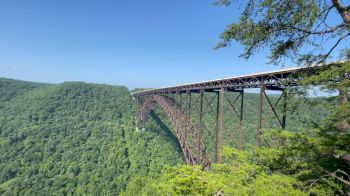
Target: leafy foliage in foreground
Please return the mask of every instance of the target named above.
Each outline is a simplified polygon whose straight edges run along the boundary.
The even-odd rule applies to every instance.
[[[224,164],[213,164],[209,170],[205,170],[200,166],[179,165],[177,166],[165,166],[161,175],[151,178],[145,178],[146,182],[142,181],[138,178],[133,179],[123,195],[132,195],[137,190],[144,195],[151,193],[154,195],[321,195],[346,194],[347,187],[330,173],[325,175],[320,168],[325,168],[333,171],[331,167],[326,166],[322,167],[318,164],[318,157],[322,154],[316,149],[326,149],[330,147],[316,136],[320,132],[315,132],[316,135],[310,135],[303,133],[295,133],[284,131],[269,130],[263,136],[271,142],[274,141],[278,144],[282,137],[288,144],[283,146],[279,145],[272,147],[261,147],[254,150],[246,151],[240,151],[234,148],[229,147],[225,147],[222,153],[224,160]],[[334,161],[327,160],[328,166],[335,166],[335,164],[346,166],[345,160],[332,160]],[[350,172],[350,168],[342,168],[342,172],[346,173]]]
[[[270,61],[277,64],[282,63],[285,58],[294,61],[298,59],[308,64],[324,62],[330,58],[331,53],[335,54],[336,48],[342,49],[343,52],[349,53],[349,47],[339,44],[350,37],[350,11],[348,2],[340,0],[292,0],[288,1],[282,0],[249,0],[247,1],[241,1],[237,7],[243,8],[239,20],[229,25],[221,35],[221,42],[217,44],[217,48],[227,47],[234,41],[238,42],[246,48],[241,56],[246,58],[250,57],[264,49],[268,49],[270,54],[269,57]],[[228,6],[240,2],[233,0],[216,0],[217,5]],[[309,47],[310,49],[305,50],[305,46]]]
[[[232,148],[226,148],[224,151],[227,163],[223,164],[213,164],[210,170],[204,170],[199,166],[180,165],[173,167],[168,166],[164,167],[162,175],[155,181],[150,181],[151,186],[135,186],[138,182],[133,180],[123,194],[130,195],[137,189],[142,190],[144,195],[150,192],[153,192],[159,195],[234,195],[306,195],[310,192],[301,190],[303,183],[293,176],[290,176],[279,173],[269,173],[268,168],[253,161],[247,152],[240,152]],[[324,193],[328,190],[311,190]]]

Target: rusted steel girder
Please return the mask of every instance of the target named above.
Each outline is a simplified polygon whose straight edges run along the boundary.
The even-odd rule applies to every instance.
[[[261,144],[261,131],[263,124],[263,101],[265,89],[265,85],[263,84],[261,84],[260,89],[259,98],[259,102],[258,119],[258,129],[257,136],[258,146],[262,145]]]
[[[291,86],[297,86],[302,78],[297,75],[299,73],[317,74],[322,67],[323,66],[315,66],[313,67],[302,67],[292,68],[275,71],[259,73],[229,78],[199,82],[162,88],[154,89],[147,90],[133,93],[135,95],[142,96],[146,95],[161,94],[172,92],[172,93],[179,92],[183,93],[187,91],[195,92],[201,90],[217,90],[221,89],[221,87],[238,89],[247,88],[259,88],[261,84],[265,84],[267,86],[276,86],[280,87]]]
[[[234,112],[238,118],[239,120],[239,126],[238,130],[239,134],[238,145],[236,144],[239,150],[243,150],[244,142],[244,134],[243,125],[244,125],[243,121],[244,97],[244,89],[227,89],[225,95],[227,102],[230,107]],[[233,100],[234,101],[230,100],[229,96],[226,96],[230,93],[228,92],[232,92],[234,93],[238,92],[240,94]],[[240,100],[239,107],[239,113],[238,110],[235,106],[235,103],[239,102],[237,101]]]
[[[141,125],[146,122],[148,118],[148,114],[155,104],[159,104],[166,113],[171,122],[171,123],[175,130],[175,134],[178,139],[184,155],[186,162],[191,165],[196,164],[202,164],[204,168],[209,166],[211,161],[206,151],[203,143],[199,137],[200,134],[193,124],[190,118],[186,113],[187,111],[183,110],[178,103],[176,103],[174,99],[166,96],[155,95],[153,96],[149,96],[145,102],[141,110]],[[199,147],[197,151],[195,145]],[[200,154],[201,156],[197,155]]]
[[[135,96],[141,96],[157,94],[164,94],[170,92],[174,93],[177,92],[183,93],[189,91],[193,92],[197,92],[202,89],[205,90],[218,90],[222,87],[235,89],[250,88],[259,88],[261,84],[265,84],[267,86],[283,87],[292,86],[296,86],[300,85],[300,81],[306,76],[303,75],[317,75],[323,70],[330,66],[338,66],[340,62],[333,62],[328,64],[323,64],[312,66],[291,68],[274,71],[258,73],[240,76],[221,79],[198,82],[161,88],[147,90],[131,93]],[[346,78],[350,78],[350,73],[344,73]],[[332,82],[338,82],[336,80]]]
[[[204,100],[204,91],[202,90],[200,90],[200,101],[199,120],[199,124],[198,141],[202,141],[200,140],[202,140],[203,129],[204,125],[204,120],[203,122],[204,116],[204,112],[203,108],[204,104],[203,106]],[[199,145],[199,142],[198,143],[199,159],[201,159],[202,155],[201,153],[202,149],[201,150],[201,145]]]
[[[274,87],[266,87],[265,85],[261,85],[260,89],[259,100],[258,122],[258,144],[260,147],[261,143],[261,128],[262,130],[264,124],[264,120],[267,122],[270,120],[271,114],[272,113],[273,113],[278,122],[278,123],[282,130],[284,130],[286,126],[287,103],[287,96],[288,96],[286,88]],[[282,93],[274,104],[271,101],[266,92],[266,90],[270,90],[281,91]],[[268,113],[266,118],[264,119],[263,115],[263,112],[264,98],[266,99],[270,109],[270,112]],[[283,99],[282,108],[282,112],[281,110],[282,116],[282,120],[281,118],[278,114],[276,107],[277,107],[281,99]],[[283,145],[284,143],[284,139],[281,139],[281,144]],[[265,142],[268,146],[269,145],[266,140]]]
[[[298,73],[318,75],[325,66],[321,65],[312,67],[305,67],[293,68],[269,72],[260,73],[241,76],[200,82],[148,90],[132,93],[133,97],[139,102],[139,120],[138,126],[142,126],[145,121],[147,121],[149,112],[156,103],[160,104],[167,114],[170,119],[180,143],[188,164],[202,163],[202,165],[206,165],[210,164],[210,160],[202,141],[204,128],[209,134],[213,133],[207,127],[204,122],[205,118],[204,102],[206,101],[205,109],[209,109],[210,113],[215,116],[216,120],[215,126],[215,139],[216,161],[221,162],[220,151],[222,140],[223,125],[225,120],[223,107],[225,91],[240,91],[241,102],[239,115],[232,103],[231,105],[235,112],[239,117],[239,141],[238,148],[243,149],[244,142],[243,119],[243,97],[245,88],[260,88],[258,119],[258,127],[257,136],[258,144],[261,145],[261,130],[264,126],[264,122],[269,122],[263,114],[263,109],[264,102],[268,102],[271,110],[267,116],[268,120],[271,114],[275,115],[278,122],[282,129],[286,128],[287,94],[284,89],[289,86],[298,86],[300,81],[304,76]],[[199,98],[199,125],[196,130],[191,121],[191,93],[200,93]],[[266,88],[268,90],[284,90],[281,96],[274,105],[265,92]],[[282,119],[277,113],[276,106],[283,96],[282,113]],[[209,102],[203,92],[213,92],[218,94]],[[182,93],[187,93],[187,101],[188,107],[183,107]],[[217,103],[216,107],[210,104],[217,98]],[[345,73],[345,78],[350,78],[350,73]],[[214,137],[210,134],[210,139]],[[178,103],[178,97],[181,97]],[[281,141],[282,145],[285,142]],[[234,102],[238,100],[239,96]]]
[[[243,106],[244,102],[244,92],[243,88],[240,92],[241,99],[240,110],[240,118],[239,135],[239,149],[242,150],[243,150],[244,140],[243,123],[243,112],[244,104]]]
[[[216,144],[216,161],[217,163],[221,163],[221,157],[222,139],[223,130],[224,116],[224,107],[225,93],[225,89],[226,88],[222,87],[219,93],[218,99],[218,103],[217,110],[218,111],[217,118],[217,125]]]

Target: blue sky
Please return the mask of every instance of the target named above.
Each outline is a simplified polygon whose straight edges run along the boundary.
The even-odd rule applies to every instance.
[[[138,87],[158,87],[218,78],[269,70],[279,69],[279,67],[266,64],[268,54],[264,52],[256,55],[248,60],[238,57],[244,49],[238,44],[234,44],[229,48],[214,50],[213,48],[219,40],[219,36],[228,24],[237,20],[240,14],[238,9],[232,6],[227,8],[214,6],[214,0],[178,0],[174,1],[154,0],[137,0],[131,1],[109,0],[0,0],[0,77],[5,77],[39,82],[58,83],[65,81],[80,81],[127,86],[131,89]]]

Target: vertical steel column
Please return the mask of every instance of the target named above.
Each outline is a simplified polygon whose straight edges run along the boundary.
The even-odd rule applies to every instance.
[[[220,93],[219,92],[215,92],[217,93],[217,100],[216,113],[217,111],[216,116],[215,131],[215,155],[216,163],[218,163],[219,152],[218,145],[218,131],[219,133],[218,129],[219,113],[220,96]]]
[[[191,101],[190,96],[190,91],[186,91],[185,99],[187,99],[183,102],[185,103],[184,107],[185,113],[187,119],[190,119],[190,106],[191,102],[190,99]],[[186,126],[189,127],[189,121],[185,121],[187,122]]]
[[[282,119],[282,129],[284,130],[286,126],[286,121],[287,105],[287,101],[288,95],[286,90],[284,88],[283,93],[283,106],[282,111],[283,109],[282,113],[283,112],[282,116],[283,114]]]
[[[286,126],[286,121],[287,105],[287,100],[288,96],[287,91],[285,88],[282,92],[283,94],[283,101],[282,116],[282,125],[281,123],[282,130],[285,130]],[[282,146],[285,145],[285,138],[282,138],[280,143],[281,143]]]
[[[216,141],[216,161],[217,163],[221,163],[221,155],[220,155],[222,144],[223,123],[224,121],[224,103],[225,91],[224,87],[221,87],[219,94],[218,92],[217,113],[217,118]]]
[[[179,98],[180,100],[179,101],[180,109],[184,108],[183,107],[183,100],[182,93],[181,93],[178,91],[177,93],[179,94]]]
[[[174,99],[174,103],[176,106],[177,102],[177,91],[173,93]],[[175,107],[175,118],[178,119],[178,107]]]
[[[141,106],[139,98],[139,96],[135,96],[137,97],[134,97],[136,101],[137,107],[137,114],[135,118],[136,128],[137,129],[141,128],[139,127],[140,123],[140,116],[141,110]]]
[[[187,103],[187,106],[184,106],[185,111],[187,112],[185,112],[186,118],[185,116],[186,120],[186,125],[188,130],[190,131],[190,128],[191,124],[189,119],[191,119],[191,115],[190,111],[191,107],[191,93],[190,91],[186,91],[186,98],[187,98],[185,102],[186,105]],[[188,137],[188,133],[186,131],[185,135],[186,139]]]
[[[201,155],[202,150],[200,145],[200,141],[202,140],[203,127],[204,127],[203,125],[204,121],[203,123],[204,113],[203,109],[204,97],[204,91],[202,88],[200,91],[200,103],[199,120],[199,130],[198,141],[197,141],[199,157],[198,157],[199,159],[197,160],[202,160],[202,153]]]
[[[138,110],[138,114],[137,127],[140,129],[144,128],[143,127],[143,123],[144,125],[143,120],[144,120],[142,114],[142,109],[146,98],[144,97],[148,97],[146,95],[144,96],[137,96]]]
[[[244,105],[243,107],[244,99],[244,89],[242,89],[241,93],[240,91],[241,101],[240,114],[240,118],[239,135],[239,150],[243,150],[244,140],[243,123],[243,111]]]
[[[261,144],[261,131],[263,123],[262,120],[263,122],[263,101],[265,89],[265,85],[262,83],[260,86],[259,104],[258,119],[258,132],[257,134],[258,146],[262,145]]]
[[[176,91],[176,104],[174,105],[178,105],[180,106],[175,108],[177,108],[177,118],[181,118],[182,116],[181,117],[182,103],[182,94],[178,91]]]
[[[187,99],[188,109],[187,107],[188,113],[187,111],[188,115],[189,119],[191,116],[191,101],[192,103],[191,96],[191,92],[189,91],[187,91],[187,97],[188,95]]]
[[[169,91],[167,93],[168,95],[168,97],[171,101],[172,95],[171,97],[171,92]]]
[[[168,91],[168,93],[169,99],[173,101],[174,103],[171,104],[176,104],[176,91],[174,94],[172,91]],[[178,122],[177,120],[173,121],[175,122],[174,125],[175,131],[179,130],[178,129]],[[175,107],[175,115],[171,118],[173,118],[177,119],[177,107]],[[179,136],[180,143],[184,142],[183,141],[182,135]]]

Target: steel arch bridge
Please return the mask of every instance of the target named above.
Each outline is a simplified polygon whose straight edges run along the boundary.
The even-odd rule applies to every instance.
[[[286,88],[290,86],[298,86],[305,75],[314,75],[325,69],[329,65],[317,65],[319,66],[293,68],[234,77],[200,82],[146,90],[132,93],[133,98],[135,99],[138,105],[138,120],[137,127],[142,128],[147,121],[149,116],[149,112],[158,104],[165,112],[175,130],[175,134],[179,142],[187,164],[200,164],[205,167],[209,166],[212,162],[207,149],[203,141],[203,137],[204,131],[209,131],[208,126],[204,122],[205,118],[211,115],[213,122],[215,134],[215,156],[214,158],[217,163],[221,162],[220,150],[222,145],[223,137],[224,121],[232,116],[225,116],[224,101],[227,104],[235,117],[238,129],[238,142],[237,147],[242,150],[244,143],[244,121],[243,116],[244,90],[251,88],[260,88],[257,118],[258,119],[256,136],[258,145],[261,145],[261,130],[268,119],[273,115],[277,120],[277,124],[281,129],[285,129],[286,125],[287,99],[287,93]],[[266,90],[281,91],[279,98],[274,103],[267,95]],[[263,110],[267,108],[263,106],[265,102],[270,109],[269,113],[264,115]],[[198,109],[195,115],[191,108],[195,103]],[[282,111],[276,110],[277,106],[281,106]],[[347,78],[350,78],[349,73],[345,73]],[[230,94],[235,95],[235,98],[229,97]],[[194,123],[194,117],[197,123]],[[195,94],[197,98],[193,98]]]

